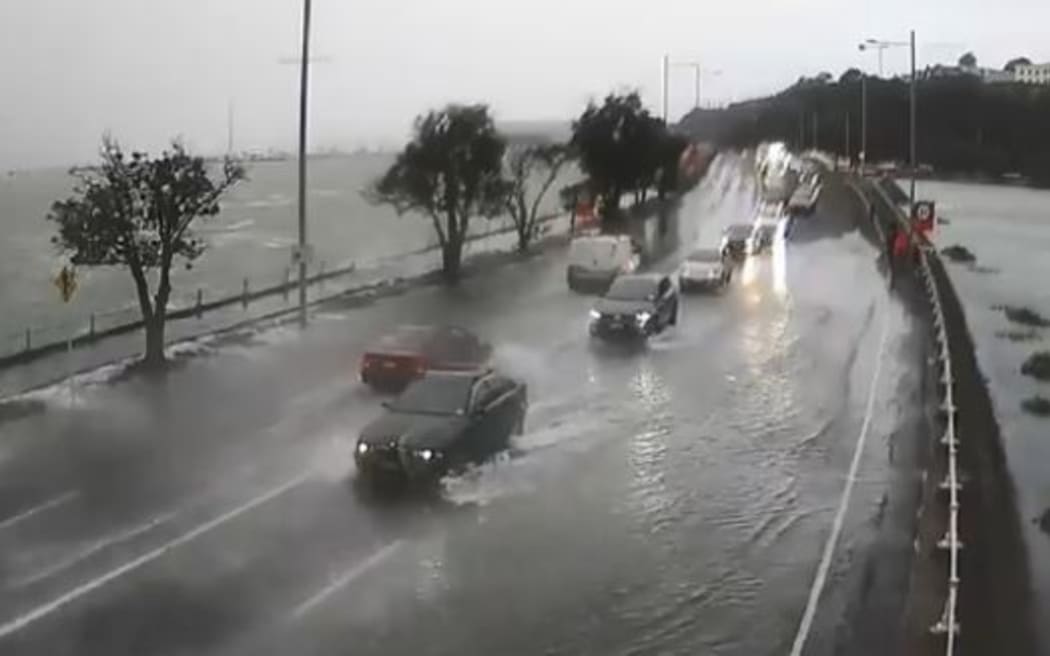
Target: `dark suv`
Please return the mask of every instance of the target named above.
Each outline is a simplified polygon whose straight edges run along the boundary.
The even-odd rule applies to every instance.
[[[590,334],[599,337],[625,336],[646,337],[660,332],[669,325],[676,325],[679,302],[678,293],[669,276],[660,274],[621,275],[616,278],[607,292],[596,304],[590,313]]]

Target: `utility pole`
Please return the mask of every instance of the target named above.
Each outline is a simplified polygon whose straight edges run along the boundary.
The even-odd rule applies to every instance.
[[[702,72],[700,64],[695,64],[695,93],[694,108],[699,110],[701,102],[701,80]]]
[[[234,102],[231,98],[228,103],[228,114],[227,118],[228,126],[228,135],[227,154],[232,156],[234,149]]]
[[[861,148],[859,160],[862,173],[867,157],[867,148],[868,126],[867,107],[868,103],[867,96],[867,74],[862,72],[861,85]]]
[[[916,195],[917,140],[916,81],[916,42],[915,31],[911,29],[910,36],[911,74],[910,93],[910,151],[911,173],[909,217],[914,210]]]
[[[847,112],[845,118],[845,157],[850,164],[852,163],[851,148],[851,117],[849,112]]]
[[[311,0],[304,0],[303,10],[301,64],[300,73],[299,133],[298,138],[299,157],[298,166],[298,208],[299,250],[298,257],[299,321],[301,326],[305,327],[307,323],[307,247],[306,198],[307,176],[307,134],[308,100],[309,49],[310,39]]]
[[[661,112],[662,118],[666,126],[668,121],[669,87],[669,55],[665,54],[662,59],[661,82],[662,103]]]

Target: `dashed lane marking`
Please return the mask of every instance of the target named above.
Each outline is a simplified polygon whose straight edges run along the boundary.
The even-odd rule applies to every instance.
[[[169,552],[258,507],[284,494],[306,482],[314,472],[310,470],[299,475],[237,507],[228,511],[166,543],[91,580],[7,622],[0,626],[0,639],[15,633],[22,629],[107,584],[163,556]]]
[[[13,516],[0,521],[0,530],[8,529],[34,516],[51,509],[59,507],[76,499],[81,495],[79,491],[71,490],[50,499],[40,504]]]
[[[364,560],[350,567],[318,592],[295,608],[291,614],[291,618],[295,620],[300,619],[335,593],[387,559],[400,548],[403,540],[397,540],[383,547]]]

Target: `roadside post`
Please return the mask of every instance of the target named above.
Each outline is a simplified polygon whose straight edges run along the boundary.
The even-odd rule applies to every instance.
[[[75,269],[70,265],[65,265],[52,281],[59,292],[60,297],[67,310],[68,331],[67,336],[67,369],[70,400],[71,406],[75,404],[74,367],[73,358],[73,348],[75,325],[75,319],[73,315],[71,302],[77,290],[78,284]]]

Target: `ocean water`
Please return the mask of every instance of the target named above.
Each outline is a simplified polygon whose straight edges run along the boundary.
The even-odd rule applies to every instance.
[[[138,317],[132,280],[125,269],[104,267],[79,268],[79,290],[70,305],[64,305],[51,281],[63,262],[61,255],[50,242],[56,227],[45,219],[51,203],[69,197],[74,182],[65,169],[42,169],[0,176],[0,220],[4,233],[0,249],[0,355],[21,348],[26,328],[32,328],[32,341],[37,344],[63,338],[70,328],[86,328],[93,313],[100,325],[111,325]],[[197,232],[206,238],[209,248],[190,270],[181,267],[173,271],[173,307],[194,304],[198,288],[207,300],[239,292],[246,277],[252,290],[283,282],[297,239],[297,169],[295,160],[249,164],[249,180],[234,188],[222,202],[219,216],[197,223]],[[392,162],[392,154],[365,154],[311,159],[308,180],[308,241],[315,247],[314,271],[323,266],[328,270],[354,262],[361,266],[377,259],[418,249],[436,243],[430,221],[420,216],[398,216],[390,207],[370,205],[359,193]],[[503,219],[473,221],[472,230],[477,232],[508,223]],[[558,182],[545,199],[544,211],[556,210]]]

